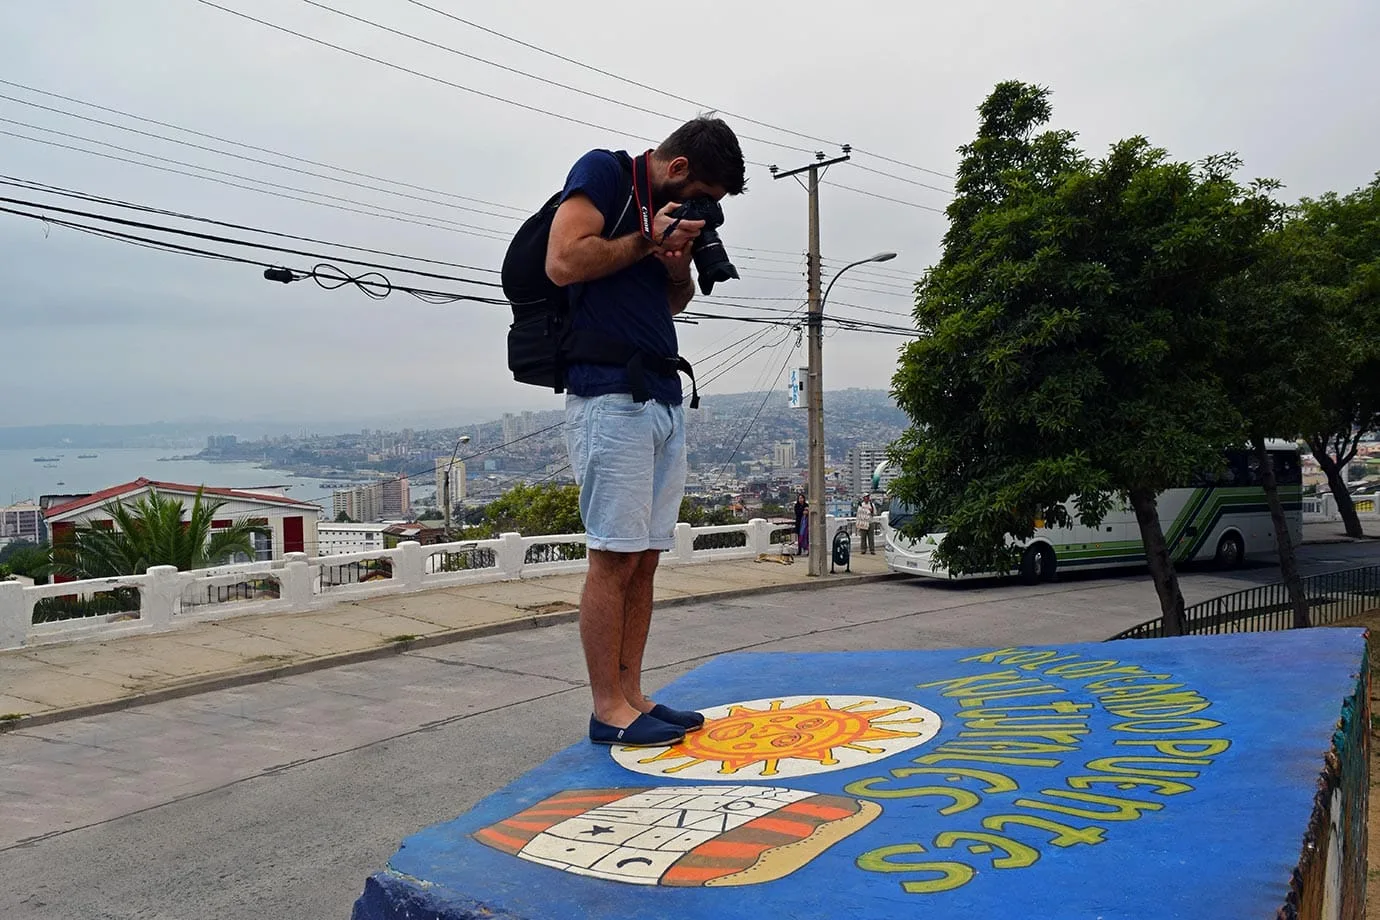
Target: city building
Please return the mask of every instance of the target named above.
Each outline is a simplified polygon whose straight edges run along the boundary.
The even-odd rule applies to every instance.
[[[850,450],[847,456],[846,463],[849,472],[848,481],[851,495],[858,496],[873,490],[873,474],[877,466],[887,460],[887,450],[883,447],[874,447],[867,443],[860,443]],[[895,471],[883,471],[880,487],[883,492],[895,476]]]
[[[78,524],[91,523],[98,526],[112,522],[103,509],[111,503],[131,504],[153,491],[183,500],[184,514],[189,513],[199,489],[204,501],[222,502],[212,525],[213,531],[227,528],[237,521],[247,519],[266,525],[269,533],[255,535],[256,560],[280,559],[288,552],[313,552],[318,543],[319,506],[295,500],[274,492],[189,485],[156,481],[142,478],[47,507],[43,515],[54,545],[70,538]]]
[[[794,469],[797,465],[797,449],[795,440],[779,441],[773,446],[773,465],[775,469],[780,470]]]
[[[434,522],[411,522],[388,525],[382,534],[386,548],[394,548],[401,542],[414,541],[424,546],[449,542],[443,527],[434,526]]]
[[[318,550],[314,555],[328,555],[375,551],[385,549],[384,530],[391,525],[383,523],[331,523],[323,522],[318,525]]]
[[[379,520],[384,516],[382,507],[383,491],[379,484],[335,491],[332,493],[333,503],[333,516],[338,519],[342,514],[355,522],[371,522]]]
[[[0,538],[7,538],[13,540],[25,540],[36,543],[44,542],[46,533],[43,522],[42,512],[39,506],[32,503],[22,503],[0,508]]]
[[[217,451],[231,449],[237,446],[237,436],[233,435],[213,435],[207,437],[207,449],[211,451]]]
[[[379,484],[382,491],[380,504],[383,517],[404,517],[410,514],[411,508],[411,502],[408,478],[405,474],[393,479],[386,480]]]
[[[519,419],[512,413],[505,413],[502,418],[502,433],[504,445],[514,441],[520,436],[519,431]]]

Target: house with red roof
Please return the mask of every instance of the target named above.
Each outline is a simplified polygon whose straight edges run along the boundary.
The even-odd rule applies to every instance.
[[[188,513],[200,488],[204,499],[223,502],[213,522],[213,530],[230,527],[237,520],[247,518],[266,526],[269,532],[255,536],[256,560],[282,559],[284,553],[302,552],[317,556],[318,523],[323,510],[318,505],[289,498],[277,492],[211,487],[157,481],[142,478],[75,498],[45,508],[44,515],[54,545],[68,539],[78,524],[110,522],[104,508],[111,503],[131,504],[155,489],[160,495],[181,498]]]

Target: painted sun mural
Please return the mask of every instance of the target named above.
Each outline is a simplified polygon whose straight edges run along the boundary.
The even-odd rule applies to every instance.
[[[706,717],[705,726],[674,745],[648,748],[611,748],[612,757],[622,766],[640,774],[706,781],[737,781],[805,776],[850,768],[883,759],[933,739],[942,725],[939,714],[913,703],[876,697],[831,695],[827,696],[796,696],[734,703],[702,710]]]

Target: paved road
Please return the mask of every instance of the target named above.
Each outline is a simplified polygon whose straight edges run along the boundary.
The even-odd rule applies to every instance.
[[[566,625],[428,649],[397,657],[0,735],[0,916],[9,920],[201,920],[345,917],[367,874],[383,865],[403,836],[458,813],[580,737],[589,711],[574,625]],[[1143,573],[1106,576],[1080,575],[1034,589],[1008,583],[943,584],[927,581],[896,581],[823,591],[765,595],[669,609],[658,615],[648,659],[654,684],[668,682],[713,655],[744,649],[806,651],[896,647],[932,648],[1098,640],[1155,614],[1153,590]],[[1183,586],[1189,603],[1276,578],[1275,569],[1261,567],[1233,573],[1189,572]],[[1305,546],[1303,556],[1308,573],[1380,561],[1380,544]]]

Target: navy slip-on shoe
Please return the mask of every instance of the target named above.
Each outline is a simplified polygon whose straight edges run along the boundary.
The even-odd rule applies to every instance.
[[[679,726],[670,724],[646,714],[641,714],[630,726],[621,729],[602,722],[591,716],[589,731],[590,742],[598,744],[619,745],[634,747],[646,747],[673,744],[683,739],[686,730]]]
[[[704,716],[699,712],[688,710],[678,710],[659,704],[655,704],[648,714],[659,720],[682,728],[688,731],[696,731],[702,728],[705,722]]]

